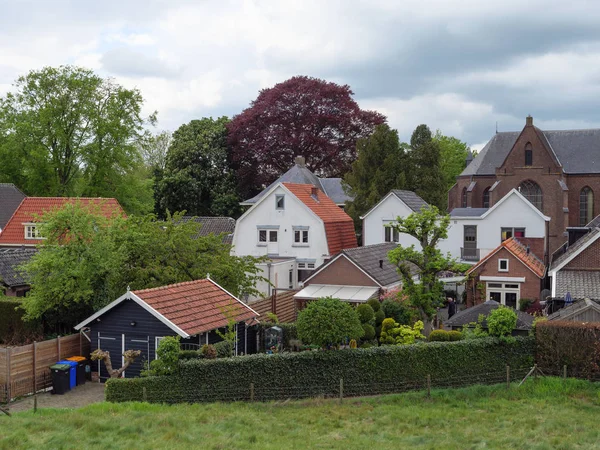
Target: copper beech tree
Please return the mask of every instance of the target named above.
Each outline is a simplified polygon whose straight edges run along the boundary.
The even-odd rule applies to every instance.
[[[140,356],[141,351],[137,350],[128,350],[123,353],[124,361],[124,365],[118,369],[114,369],[112,366],[112,362],[110,357],[110,353],[101,349],[97,349],[91,353],[91,361],[101,360],[103,361],[109,374],[111,378],[119,378],[124,371],[134,362],[136,358]]]

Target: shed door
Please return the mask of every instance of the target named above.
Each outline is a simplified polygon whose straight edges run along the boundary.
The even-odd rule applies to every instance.
[[[121,335],[113,335],[98,333],[98,347],[103,350],[109,352],[113,366],[113,368],[117,368],[121,367],[122,356],[122,344]],[[110,378],[103,361],[97,361],[101,381]]]
[[[125,337],[125,350],[137,350],[142,351],[140,355],[128,368],[125,372],[125,377],[128,378],[139,377],[141,371],[144,367],[144,364],[149,361],[149,348],[150,340],[148,336],[128,334]]]

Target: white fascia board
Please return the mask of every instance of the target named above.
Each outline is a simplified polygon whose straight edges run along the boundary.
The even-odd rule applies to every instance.
[[[516,195],[529,207],[538,215],[545,221],[550,221],[550,217],[546,216],[530,202],[515,188],[514,188],[508,193],[494,205],[486,212],[481,216],[482,219],[486,217],[490,214],[503,203],[512,195]]]
[[[391,191],[386,195],[374,206],[366,213],[362,216],[360,216],[360,219],[364,219],[365,218],[373,211],[378,208],[379,205],[383,202],[391,195],[396,195]]]
[[[480,279],[481,281],[494,282],[516,282],[521,283],[525,282],[526,278],[524,277],[512,277],[492,276],[481,276]]]

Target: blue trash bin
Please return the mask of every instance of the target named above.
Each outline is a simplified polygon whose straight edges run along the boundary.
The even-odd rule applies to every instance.
[[[57,364],[67,364],[70,366],[69,375],[69,386],[71,390],[75,388],[76,384],[77,376],[77,369],[78,363],[74,361],[64,360],[62,360],[57,362]]]

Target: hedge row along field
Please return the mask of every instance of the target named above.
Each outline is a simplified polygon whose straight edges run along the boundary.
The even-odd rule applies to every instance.
[[[379,394],[400,391],[423,386],[428,374],[433,381],[454,380],[456,386],[490,382],[492,375],[504,374],[507,364],[516,370],[532,366],[534,358],[534,337],[519,337],[509,343],[490,338],[453,342],[437,342],[400,346],[388,346],[365,349],[348,349],[336,351],[314,351],[268,355],[261,354],[223,359],[181,361],[179,374],[175,376],[128,379],[111,379],[106,384],[106,399],[113,402],[141,401],[173,403],[248,400],[268,400],[317,396],[338,396],[341,378],[345,395],[350,396]]]

